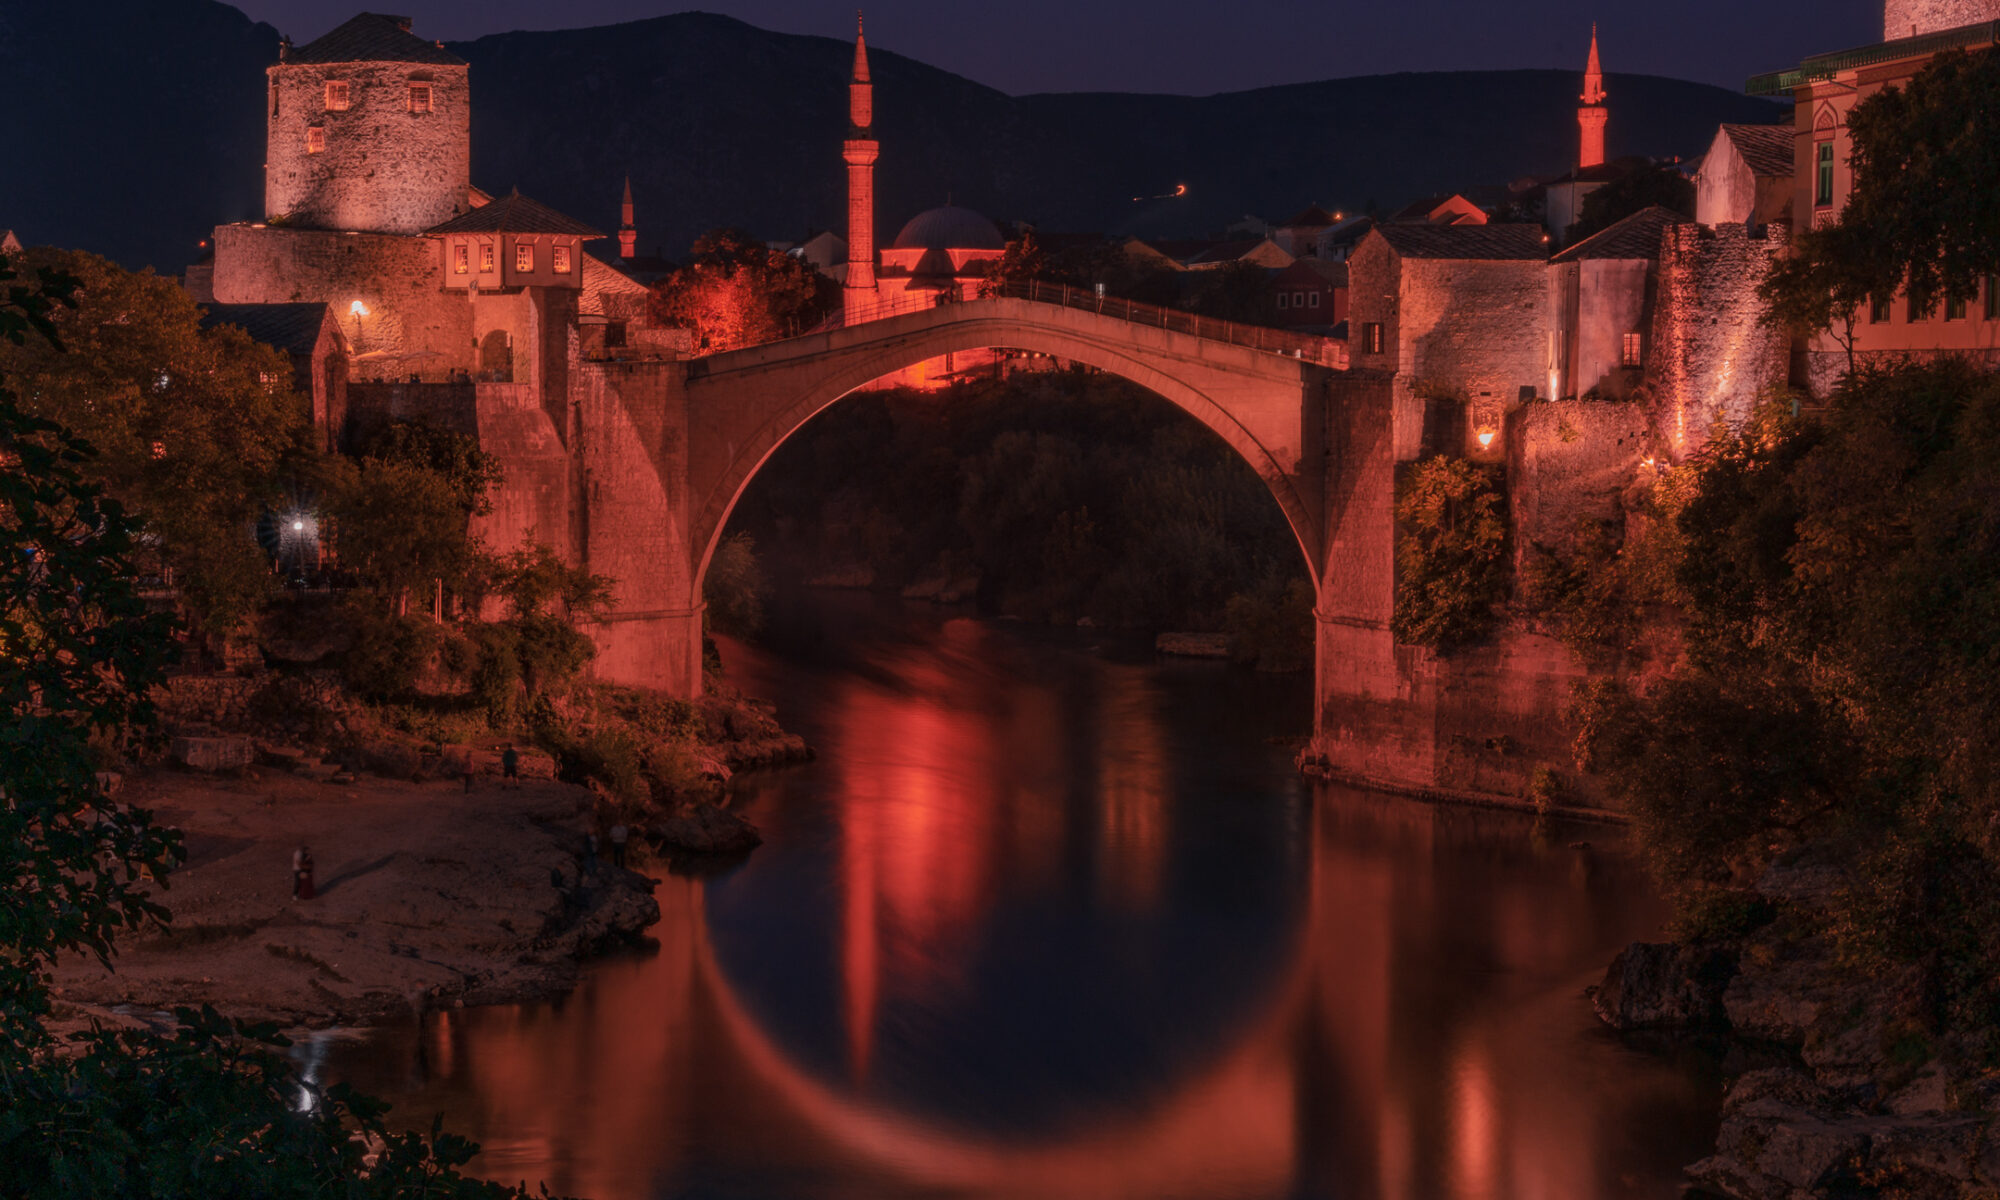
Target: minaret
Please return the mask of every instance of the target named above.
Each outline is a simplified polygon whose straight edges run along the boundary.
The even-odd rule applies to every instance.
[[[1578,164],[1579,170],[1600,165],[1605,161],[1604,130],[1608,114],[1602,103],[1605,98],[1596,29],[1593,23],[1590,49],[1585,76],[1584,91],[1581,97],[1584,106],[1578,110],[1581,139]]]
[[[621,224],[618,234],[621,259],[628,262],[636,258],[636,235],[634,205],[630,181],[628,175],[625,180],[621,211]]]
[[[857,35],[850,91],[850,128],[843,146],[848,178],[848,264],[844,290],[844,311],[850,323],[873,307],[877,299],[873,213],[873,167],[880,152],[872,131],[872,88],[860,16],[857,12]]]

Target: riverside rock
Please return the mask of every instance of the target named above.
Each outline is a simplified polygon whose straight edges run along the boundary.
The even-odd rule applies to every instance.
[[[711,804],[695,804],[678,813],[655,822],[646,828],[655,841],[667,848],[697,855],[728,855],[744,853],[761,844],[762,837],[750,822],[730,810]]]
[[[1718,948],[1681,946],[1676,944],[1633,942],[1613,960],[1592,1000],[1600,1019],[1619,1030],[1713,1028],[1723,1023],[1723,993],[1737,967],[1734,953]]]

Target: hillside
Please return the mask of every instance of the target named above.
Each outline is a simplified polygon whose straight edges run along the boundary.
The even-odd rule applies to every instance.
[[[1063,229],[1198,235],[1248,212],[1279,218],[1312,199],[1334,206],[1393,205],[1422,193],[1564,169],[1574,148],[1576,76],[1560,71],[1465,72],[1356,77],[1206,97],[1111,94],[1011,96],[871,46],[879,136],[878,208],[885,238],[910,214],[946,200]],[[643,248],[677,255],[703,229],[730,222],[776,238],[840,222],[844,176],[839,157],[850,46],[836,40],[771,33],[723,16],[693,13],[592,29],[495,35],[450,47],[473,65],[475,182],[491,190],[514,187],[610,230],[622,177],[633,176]],[[0,0],[0,77],[10,81],[8,143],[0,155],[0,227],[16,227],[27,240],[93,248],[129,264],[179,270],[212,224],[257,215],[261,202],[263,67],[275,59],[278,32],[212,0],[111,0],[91,6]],[[1611,75],[1610,154],[1699,154],[1718,122],[1772,120],[1781,109],[1722,89],[1658,77]],[[1189,185],[1179,201],[1133,201]]]

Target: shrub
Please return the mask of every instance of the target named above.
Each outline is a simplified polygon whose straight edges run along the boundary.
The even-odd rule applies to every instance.
[[[1497,622],[1495,608],[1506,595],[1508,530],[1500,469],[1440,455],[1410,465],[1397,487],[1397,584],[1392,626],[1397,640],[1446,650],[1486,638]]]

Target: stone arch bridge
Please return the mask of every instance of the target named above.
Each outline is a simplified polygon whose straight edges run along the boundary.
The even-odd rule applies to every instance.
[[[693,696],[701,690],[702,577],[734,505],[775,449],[817,413],[871,382],[946,354],[993,347],[1041,353],[1115,373],[1158,394],[1226,441],[1262,477],[1295,534],[1318,597],[1314,746],[1352,776],[1383,783],[1435,785],[1441,781],[1437,673],[1427,655],[1393,643],[1393,494],[1396,462],[1415,457],[1422,414],[1396,411],[1387,377],[1344,371],[1310,353],[1306,339],[1070,293],[1047,299],[1008,295],[944,304],[692,361],[571,361],[566,387],[481,389],[477,419],[481,444],[502,459],[507,479],[481,532],[499,546],[530,532],[615,580],[615,608],[591,627],[600,678]],[[1509,736],[1532,737],[1533,719]]]

